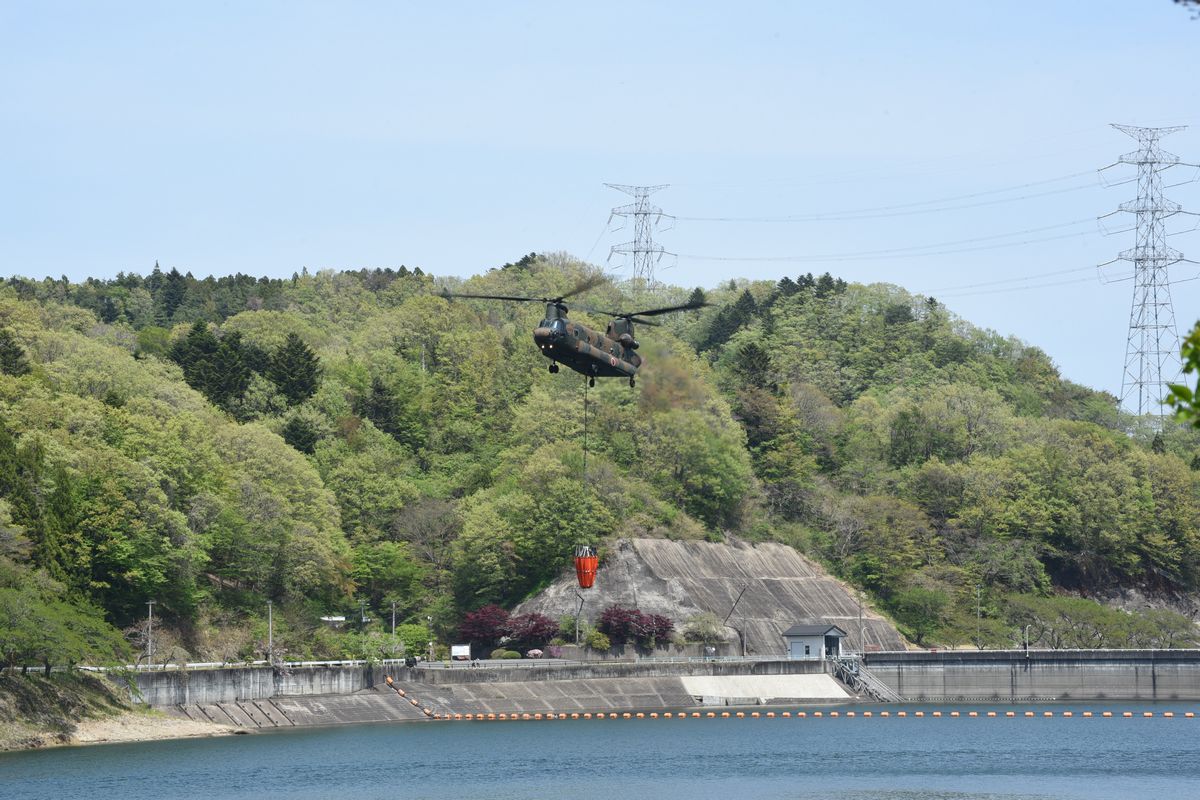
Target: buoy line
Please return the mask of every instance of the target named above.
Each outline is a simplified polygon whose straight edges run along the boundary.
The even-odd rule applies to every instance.
[[[766,711],[723,711],[636,712],[480,712],[433,715],[435,719],[475,721],[519,721],[666,719],[788,719],[859,718],[870,719],[893,718],[932,718],[947,719],[970,718],[1017,718],[1034,719],[1057,718],[1196,718],[1196,712],[1112,711],[1043,711],[1040,716],[1035,711],[961,710],[877,711],[844,712],[834,711]]]

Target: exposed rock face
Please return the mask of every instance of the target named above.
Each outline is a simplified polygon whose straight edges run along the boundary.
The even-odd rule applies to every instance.
[[[891,623],[864,607],[860,632],[858,603],[845,586],[789,546],[773,543],[753,545],[740,542],[728,544],[654,539],[622,540],[601,562],[594,589],[579,590],[573,574],[560,580],[518,608],[521,613],[537,611],[556,618],[575,613],[578,606],[577,590],[585,597],[583,616],[593,622],[606,607],[616,603],[674,619],[677,628],[697,613],[710,612],[723,620],[737,601],[736,608],[728,623],[730,639],[743,635],[749,655],[786,654],[782,632],[799,622],[829,622],[848,632],[842,649],[861,650],[861,642],[887,650],[905,649],[904,641]]]

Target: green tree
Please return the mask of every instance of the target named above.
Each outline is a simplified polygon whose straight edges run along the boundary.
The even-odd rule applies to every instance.
[[[292,406],[303,402],[314,395],[319,387],[322,372],[319,358],[295,332],[288,334],[283,344],[276,350],[271,359],[267,375]]]
[[[20,344],[11,330],[7,328],[0,328],[0,372],[17,377],[28,374],[31,370],[24,348]]]

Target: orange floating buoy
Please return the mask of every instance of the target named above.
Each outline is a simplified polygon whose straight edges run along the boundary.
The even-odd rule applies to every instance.
[[[1152,712],[1146,711],[1148,712],[1143,712],[1143,717],[1148,717],[1146,718],[1152,717],[1154,716],[1154,712]]]
[[[932,717],[940,717],[942,716],[942,712],[940,711],[936,711],[932,712]]]
[[[978,712],[975,711],[971,711],[967,713],[969,717],[978,717]]]
[[[985,713],[987,717],[996,717],[997,713],[994,711],[989,711]]]
[[[961,714],[957,711],[953,711],[949,713],[951,717],[959,717],[960,715]]]
[[[715,718],[716,716],[715,712],[708,712],[705,714],[706,718]],[[692,716],[696,716],[695,714]]]
[[[926,713],[922,711],[918,711],[914,713],[914,716],[919,717],[924,717]],[[902,714],[905,712],[899,712]]]
[[[628,712],[623,712],[621,717],[627,719],[631,718],[631,714]]]
[[[791,714],[791,712],[785,712],[782,712],[782,717],[785,718],[790,718]]]
[[[1162,716],[1168,718],[1173,718],[1174,716],[1174,712],[1166,711],[1167,712],[1163,712]]]
[[[536,720],[541,720],[544,716],[540,713],[535,713],[533,718]]]
[[[700,718],[701,716],[700,712],[692,712],[692,715],[691,713],[692,718]],[[711,716],[711,711],[710,714]]]
[[[1130,712],[1126,711],[1127,712],[1123,712],[1122,716],[1126,718],[1130,718],[1134,715]]]
[[[1023,713],[1025,717],[1034,717],[1035,715],[1033,711],[1027,711]]]
[[[1112,712],[1110,711],[1106,711],[1102,712],[1102,717],[1112,717]]]
[[[1069,711],[1065,711],[1061,713],[1063,717],[1073,717],[1073,712]]]
[[[864,717],[872,717],[873,713],[869,711],[865,711],[862,715]]]
[[[1086,712],[1083,712],[1082,716],[1086,718],[1090,718],[1093,717],[1093,712],[1089,711],[1084,711]]]
[[[1046,711],[1042,713],[1044,717],[1053,717],[1054,713],[1051,711]]]
[[[651,712],[648,716],[652,719],[657,719],[660,715],[656,712]]]
[[[1015,717],[1015,712],[1011,711],[1006,711],[1005,714],[1006,717]]]
[[[640,719],[645,717],[643,716],[645,716],[643,712],[637,712],[635,716]],[[626,718],[628,718],[628,714],[625,714]]]
[[[570,716],[571,719],[579,719],[581,715],[577,712],[572,712]]]
[[[856,713],[852,711],[850,711],[846,713],[847,718],[848,717],[855,717]]]
[[[488,713],[487,718],[490,720],[494,720],[498,717],[495,713]]]
[[[1185,718],[1194,718],[1195,715],[1194,712],[1185,712],[1184,715]]]
[[[609,719],[617,719],[619,715],[615,712],[611,712],[609,715]]]
[[[839,717],[840,713],[836,711],[831,711],[829,714],[830,717]]]
[[[724,718],[728,718],[730,717],[730,713],[726,711],[727,712],[721,712],[721,717]]]
[[[807,716],[807,712],[800,711],[802,712],[797,712],[797,718],[804,718]]]
[[[898,711],[897,714],[898,717],[905,717],[907,716],[907,712],[905,711]]]
[[[773,718],[776,716],[775,712],[767,712],[766,717],[769,718]]]
[[[815,717],[821,717],[823,716],[823,712],[818,711],[814,712],[813,712],[812,716]]]

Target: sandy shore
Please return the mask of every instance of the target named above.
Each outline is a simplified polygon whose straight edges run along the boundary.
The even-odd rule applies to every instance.
[[[85,720],[79,723],[75,733],[67,744],[74,745],[125,742],[135,742],[182,738],[227,735],[246,732],[234,727],[171,717],[157,713],[127,712],[113,717]]]

